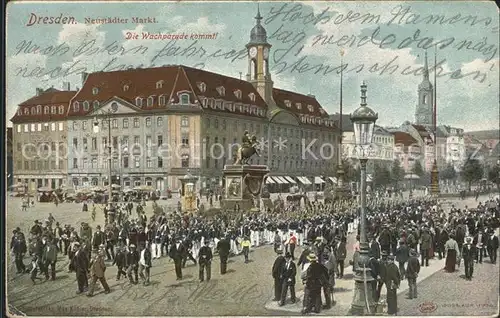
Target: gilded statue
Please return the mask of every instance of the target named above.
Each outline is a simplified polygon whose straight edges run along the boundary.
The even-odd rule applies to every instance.
[[[245,131],[242,140],[242,145],[238,148],[234,165],[241,165],[248,164],[248,162],[253,155],[260,156],[258,149],[258,144],[257,137],[254,135],[250,136],[248,131]]]

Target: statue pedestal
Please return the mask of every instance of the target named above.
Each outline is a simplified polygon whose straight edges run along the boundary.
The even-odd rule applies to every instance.
[[[266,176],[269,172],[269,168],[264,165],[226,165],[223,170],[223,174],[225,182],[225,196],[221,203],[222,209],[234,210],[238,204],[240,211],[249,211],[258,207],[253,201],[259,199],[262,186],[264,184]]]

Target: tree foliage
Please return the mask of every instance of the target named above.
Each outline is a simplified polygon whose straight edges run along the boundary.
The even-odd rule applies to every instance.
[[[374,167],[373,178],[373,182],[374,186],[380,186],[384,187],[391,183],[391,175],[390,171],[385,165],[375,164]]]
[[[439,177],[444,180],[452,180],[456,179],[457,175],[455,168],[452,164],[448,164],[439,174]]]
[[[500,165],[496,165],[489,170],[488,175],[488,180],[493,183],[496,184],[500,189]]]
[[[342,163],[344,172],[344,180],[347,182],[355,182],[360,180],[360,169],[355,166],[353,162],[348,160],[344,160]]]
[[[416,160],[412,170],[413,173],[418,176],[421,177],[423,176],[425,172],[420,161],[418,160]]]
[[[391,180],[395,183],[397,184],[398,182],[403,180],[404,176],[404,171],[399,160],[397,159],[396,158],[393,162],[391,169]]]
[[[461,175],[464,181],[468,183],[470,188],[471,184],[480,180],[483,176],[483,167],[479,161],[475,159],[468,159],[463,166]]]

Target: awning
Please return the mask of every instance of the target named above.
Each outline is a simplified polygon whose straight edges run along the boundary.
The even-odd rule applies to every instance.
[[[329,177],[329,179],[332,183],[337,184],[337,178],[333,177]]]
[[[272,176],[272,178],[276,184],[282,184],[283,182],[276,176]]]
[[[301,176],[297,177],[301,183],[305,185],[309,185],[312,184],[309,179],[305,177],[299,177]]]
[[[287,176],[283,177],[290,183],[292,184],[296,184],[295,180],[291,177]]]
[[[269,184],[275,184],[275,182],[271,177],[267,177],[266,180],[266,182],[264,183]]]
[[[276,176],[275,178],[277,178],[280,182],[282,184],[288,184],[288,182],[285,178],[280,176]]]
[[[320,177],[315,177],[314,179],[314,183],[317,184],[325,183],[325,181]]]

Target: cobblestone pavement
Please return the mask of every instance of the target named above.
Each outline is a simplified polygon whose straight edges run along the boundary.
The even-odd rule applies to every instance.
[[[271,247],[253,249],[250,255],[251,262],[244,265],[242,256],[230,258],[227,275],[219,275],[219,259],[215,257],[212,267],[212,281],[202,283],[198,282],[198,267],[189,263],[183,272],[184,280],[179,282],[175,280],[174,265],[168,258],[154,259],[150,286],[132,285],[125,280],[116,281],[116,268],[109,265],[106,276],[112,292],[105,295],[101,287],[92,299],[81,295],[76,295],[76,281],[74,273],[67,273],[68,260],[61,255],[57,264],[56,281],[47,281],[39,280],[36,285],[32,284],[27,275],[16,275],[11,259],[8,259],[7,292],[9,304],[28,315],[45,315],[100,316],[109,315],[132,316],[177,315],[196,316],[221,315],[284,315],[277,311],[270,311],[264,308],[265,303],[269,301],[272,295],[271,267],[276,257]],[[434,301],[437,306],[436,313],[440,315],[449,312],[460,312],[460,308],[451,307],[460,300],[466,304],[482,298],[490,307],[498,292],[492,289],[498,285],[498,264],[492,274],[493,265],[489,264],[476,265],[476,274],[473,282],[468,282],[453,274],[438,273],[419,284],[420,298],[416,301],[404,300],[400,297],[401,314],[419,314],[418,304],[427,300]],[[25,232],[32,224],[34,219],[44,220],[50,211],[60,223],[78,224],[83,221],[88,221],[92,227],[103,223],[103,216],[98,212],[96,222],[90,222],[90,212],[81,212],[81,206],[74,204],[62,204],[56,209],[54,205],[39,203],[25,212],[20,211],[20,203],[18,199],[8,198],[7,237],[9,241],[12,229],[19,225]],[[344,315],[346,308],[339,308],[327,314],[331,315]],[[352,245],[353,239],[351,235],[347,260],[352,259]],[[345,280],[352,279],[350,269],[346,269]],[[497,306],[484,308],[494,312]],[[473,205],[467,200],[459,203]],[[472,285],[474,297],[470,298]],[[297,289],[301,289],[301,283],[297,283]],[[289,311],[286,315],[297,315]],[[491,270],[488,278],[486,271]],[[464,288],[452,288],[456,285]],[[468,312],[474,312],[472,306]],[[442,285],[447,281],[450,285]]]

